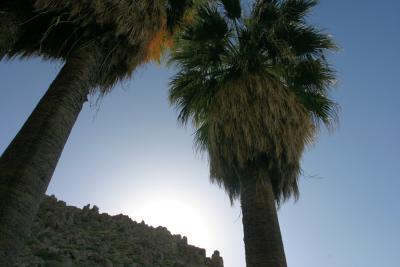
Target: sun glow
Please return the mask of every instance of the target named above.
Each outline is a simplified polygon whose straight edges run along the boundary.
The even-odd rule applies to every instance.
[[[151,201],[148,201],[142,205],[139,209],[135,210],[135,218],[139,219],[142,218],[145,222],[145,223],[155,227],[160,226],[167,227],[172,234],[179,234],[188,237],[188,243],[198,246],[206,247],[211,243],[210,230],[207,226],[210,223],[201,215],[204,215],[200,208],[195,206],[192,202],[187,202],[184,200],[171,198],[171,196],[158,196],[154,197],[150,197]]]
[[[135,163],[135,168],[120,169],[115,176],[119,176],[126,181],[123,187],[119,186],[114,189],[119,199],[118,201],[119,205],[118,211],[112,213],[122,213],[127,215],[137,222],[143,221],[148,225],[155,227],[161,226],[166,228],[173,234],[186,236],[189,244],[206,249],[208,255],[212,254],[213,250],[220,249],[218,234],[221,230],[221,216],[220,211],[215,204],[216,199],[212,192],[213,191],[207,179],[207,172],[202,173],[198,169],[192,168],[190,164],[179,168],[174,168],[174,163],[165,161],[157,166],[157,168],[150,164],[142,163],[146,156],[144,156]],[[210,189],[209,195],[204,193],[204,189]],[[194,174],[203,176],[199,178],[193,175]],[[204,175],[204,179],[200,180]]]

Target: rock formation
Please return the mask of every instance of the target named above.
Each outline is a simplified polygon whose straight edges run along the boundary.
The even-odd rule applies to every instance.
[[[44,198],[32,228],[32,233],[25,248],[20,255],[17,263],[18,267],[120,267],[223,267],[223,261],[216,250],[211,258],[206,258],[206,250],[187,244],[187,238],[179,235],[172,235],[165,227],[149,227],[144,222],[138,223],[131,220],[128,216],[122,215],[111,216],[105,213],[99,214],[99,207],[87,205],[81,209],[67,205],[62,201],[58,201],[55,196]]]

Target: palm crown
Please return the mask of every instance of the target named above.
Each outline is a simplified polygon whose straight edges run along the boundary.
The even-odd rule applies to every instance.
[[[239,1],[231,0],[218,2],[210,2],[200,7],[194,23],[186,27],[172,51],[171,61],[177,64],[179,71],[171,81],[170,100],[179,110],[179,119],[184,125],[191,120],[196,128],[195,143],[198,149],[208,151],[210,163],[210,177],[227,191],[232,201],[240,195],[240,179],[253,175],[252,170],[257,166],[257,182],[262,184],[267,174],[271,180],[276,203],[293,195],[298,197],[298,186],[297,182],[300,172],[300,158],[305,147],[314,140],[320,123],[330,126],[336,117],[336,105],[327,95],[334,82],[334,73],[326,59],[326,52],[336,48],[330,36],[307,24],[305,18],[310,9],[318,3],[314,0],[270,0],[256,1],[249,16],[243,16]]]
[[[193,5],[192,0],[78,0],[0,0],[0,58],[25,57],[36,55],[46,58],[61,60],[65,63],[45,94],[11,143],[0,157],[0,266],[14,266],[16,258],[28,235],[36,211],[49,183],[68,137],[89,93],[96,92],[103,94],[108,93],[115,83],[129,76],[140,65],[151,59],[159,58],[171,37],[189,17]]]
[[[96,58],[101,57],[101,62],[94,86],[100,88],[102,92],[107,92],[120,80],[130,76],[134,69],[140,65],[150,60],[159,60],[164,50],[170,45],[173,34],[178,30],[180,25],[190,14],[195,0],[167,0],[139,1],[123,0],[119,1],[89,0],[76,1],[72,0],[59,1],[53,0],[34,0],[30,1],[20,0],[7,0],[0,4],[0,14],[3,10],[12,9],[20,10],[24,15],[24,19],[19,25],[23,33],[12,46],[4,52],[0,50],[0,60],[4,57],[12,58],[16,56],[29,57],[33,55],[38,55],[45,58],[66,60],[75,49],[86,46],[93,41],[101,48]]]

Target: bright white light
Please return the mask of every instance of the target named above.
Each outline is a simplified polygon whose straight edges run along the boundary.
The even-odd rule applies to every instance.
[[[145,202],[139,209],[134,211],[136,219],[142,218],[145,222],[145,223],[155,227],[160,226],[167,227],[170,232],[174,234],[180,234],[188,237],[188,242],[197,246],[206,247],[211,243],[210,230],[207,226],[211,226],[204,216],[204,212],[197,207],[193,206],[193,203],[185,203],[185,201],[173,199],[166,195],[153,198],[155,197],[149,196],[150,201]]]
[[[216,249],[221,250],[220,240],[219,235],[221,231],[221,226],[224,218],[217,210],[214,204],[216,200],[216,195],[222,198],[226,197],[217,189],[210,186],[207,177],[207,171],[202,174],[204,183],[202,184],[189,183],[186,181],[195,181],[198,177],[192,177],[193,173],[198,174],[199,170],[194,170],[188,166],[181,167],[180,169],[172,169],[173,164],[168,162],[161,165],[154,166],[145,164],[137,164],[134,169],[121,170],[120,177],[127,177],[127,182],[123,187],[117,188],[119,198],[117,203],[123,203],[118,210],[127,215],[137,222],[143,221],[148,225],[155,227],[161,226],[165,227],[173,234],[178,234],[182,236],[186,236],[189,244],[206,249],[208,256]],[[204,189],[210,190],[209,194],[204,194]],[[215,189],[218,194],[212,194],[211,189]],[[140,177],[140,179],[135,179],[135,177]]]

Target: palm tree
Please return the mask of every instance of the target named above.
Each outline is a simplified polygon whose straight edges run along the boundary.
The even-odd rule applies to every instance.
[[[3,1],[0,5],[0,60],[7,53],[7,49],[13,45],[20,35],[20,29],[19,25],[21,24],[24,19],[25,13],[23,8],[18,8],[21,4],[19,0],[14,1]]]
[[[60,60],[66,62],[46,93],[19,132],[0,158],[0,266],[12,266],[17,254],[29,232],[31,223],[49,183],[59,158],[73,126],[89,94],[98,92],[102,95],[108,93],[115,83],[131,75],[134,69],[151,59],[159,58],[164,47],[170,44],[172,34],[186,18],[192,4],[190,0],[119,1],[91,0],[76,1],[72,0],[59,1],[53,0],[3,0],[0,4],[0,58],[40,56],[49,59]]]
[[[331,127],[336,117],[336,105],[327,95],[334,82],[334,73],[326,59],[326,53],[336,48],[330,37],[307,23],[306,16],[311,8],[317,4],[317,0],[257,0],[248,15],[243,15],[239,0],[222,1],[204,5],[199,8],[196,21],[184,29],[172,52],[171,62],[177,64],[178,72],[171,80],[170,101],[179,111],[179,121],[185,124],[192,122],[195,128],[195,145],[201,151],[206,151],[209,159],[211,181],[224,188],[232,201],[240,198],[243,217],[244,238],[247,267],[286,267],[286,262],[277,215],[277,206],[292,196],[298,197],[298,178],[301,171],[300,160],[305,147],[316,139],[320,123]]]

